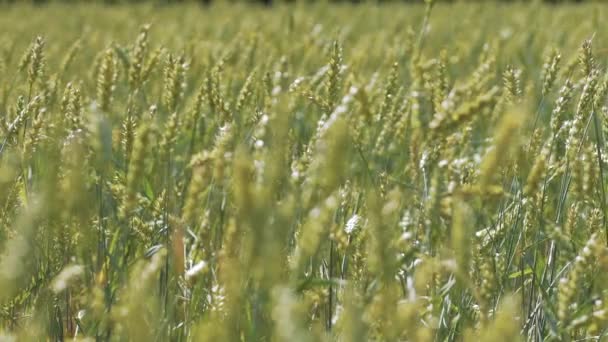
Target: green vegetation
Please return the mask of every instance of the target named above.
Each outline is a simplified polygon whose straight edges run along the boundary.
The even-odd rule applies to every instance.
[[[594,5],[548,6],[535,5],[297,5],[268,8],[250,5],[116,6],[51,4],[42,8],[21,5],[0,7],[0,340],[188,341],[569,341],[606,339],[608,323],[607,175],[608,93],[606,8]]]

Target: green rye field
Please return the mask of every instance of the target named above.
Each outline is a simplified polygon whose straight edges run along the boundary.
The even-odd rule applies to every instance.
[[[608,8],[600,4],[563,5],[479,3],[427,4],[278,4],[271,7],[237,4],[157,6],[148,4],[107,6],[96,4],[0,5],[0,341],[505,341],[608,341],[608,148],[608,70]]]

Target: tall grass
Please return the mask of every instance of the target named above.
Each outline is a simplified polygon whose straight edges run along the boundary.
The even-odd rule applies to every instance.
[[[28,340],[327,341],[426,341],[605,340],[608,326],[606,191],[607,91],[605,9],[594,5],[547,7],[540,5],[448,5],[427,3],[423,5],[290,5],[269,9],[243,5],[157,7],[145,5],[107,7],[50,5],[41,9],[20,5],[0,8],[0,339]]]

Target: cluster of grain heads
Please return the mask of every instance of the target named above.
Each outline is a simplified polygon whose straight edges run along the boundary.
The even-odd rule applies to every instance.
[[[117,77],[117,61],[112,49],[108,48],[104,53],[98,74],[97,91],[97,100],[98,100],[100,109],[107,112],[110,107],[112,99],[112,94],[114,90]]]
[[[27,68],[27,80],[29,88],[28,97],[31,97],[35,83],[43,77],[45,60],[44,55],[44,48],[45,42],[43,38],[39,36],[35,40],[31,45],[22,58],[17,69],[25,71]]]
[[[132,89],[136,89],[140,87],[144,79],[144,66],[146,55],[148,52],[148,33],[150,29],[150,25],[143,25],[140,30],[140,32],[132,49],[129,57],[129,70],[128,74],[129,84]]]
[[[560,69],[561,55],[558,51],[554,49],[546,58],[542,71],[542,97],[547,96],[552,89],[555,83],[557,75]]]
[[[566,112],[568,105],[571,100],[573,89],[573,85],[570,80],[566,80],[565,84],[560,89],[558,97],[554,106],[553,111],[551,117],[550,125],[552,132],[553,140],[559,139],[561,134],[563,136]],[[551,142],[555,144],[555,141]]]
[[[592,40],[587,38],[583,43],[580,49],[579,57],[579,62],[581,66],[583,75],[586,76],[590,75],[595,68],[595,60],[593,56],[592,47]]]
[[[176,109],[183,92],[185,73],[187,66],[185,59],[183,55],[177,57],[169,54],[166,61],[165,70],[165,74],[163,98],[163,103],[166,109],[169,113],[173,113]]]
[[[504,72],[503,77],[505,97],[507,103],[517,102],[522,94],[521,83],[521,71],[514,68],[513,66],[509,65]]]
[[[342,48],[338,41],[334,41],[332,47],[331,58],[328,67],[326,83],[326,89],[328,109],[333,110],[339,97],[339,93],[341,86],[341,72],[343,60],[342,59]]]
[[[564,331],[575,329],[582,324],[586,324],[588,317],[584,316],[579,317],[573,316],[578,313],[577,307],[578,303],[577,298],[579,287],[584,285],[584,277],[594,269],[594,264],[602,255],[604,247],[600,246],[597,235],[593,234],[581,251],[575,258],[570,269],[566,275],[559,279],[557,310],[557,314]]]
[[[140,185],[145,171],[146,155],[148,151],[148,145],[150,140],[151,130],[150,124],[142,123],[135,134],[135,139],[130,157],[129,158],[129,167],[126,179],[124,200],[122,201],[121,214],[125,218],[132,214],[132,211],[135,210],[138,204],[138,197]]]
[[[231,10],[238,23],[228,28],[216,19],[194,23],[199,13],[181,17],[180,25],[164,25],[179,11],[168,8],[130,10],[134,21],[111,29],[93,16],[79,37],[64,38],[58,31],[76,27],[57,22],[43,38],[21,39],[39,34],[21,23],[0,37],[0,219],[0,335],[21,339],[173,340],[178,341],[334,340],[345,341],[570,340],[604,340],[608,323],[608,292],[603,288],[606,263],[605,136],[608,126],[605,104],[608,78],[602,57],[601,30],[578,50],[581,32],[565,34],[557,41],[543,30],[523,34],[518,20],[506,13],[500,25],[490,21],[482,33],[474,22],[482,13],[456,24],[469,39],[461,40],[432,11],[445,15],[447,9],[432,2],[403,15],[382,7],[341,7],[355,24],[346,26],[342,14],[313,16],[298,7],[290,17],[288,42],[277,13],[246,7],[260,17]],[[420,32],[386,21],[391,14],[420,26]],[[116,7],[98,8],[101,17],[115,12]]]

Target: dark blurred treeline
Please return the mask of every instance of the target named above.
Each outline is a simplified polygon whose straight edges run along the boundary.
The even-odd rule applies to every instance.
[[[0,4],[23,3],[43,4],[52,2],[75,3],[103,3],[108,4],[143,3],[147,2],[161,4],[196,3],[203,5],[208,5],[217,0],[0,0]],[[515,2],[523,3],[535,1],[533,0],[447,0],[434,0],[437,2],[451,3],[458,2],[491,2],[491,1],[504,3]],[[259,3],[269,5],[274,3],[291,2],[295,2],[300,0],[218,0],[228,2],[240,2]],[[608,0],[540,0],[541,2],[554,4],[561,3],[603,2],[608,2]],[[387,2],[418,3],[425,2],[423,0],[372,0],[370,1],[380,3]],[[367,2],[371,0],[329,0],[329,2],[357,3]],[[306,2],[315,2],[315,0],[303,0]]]

